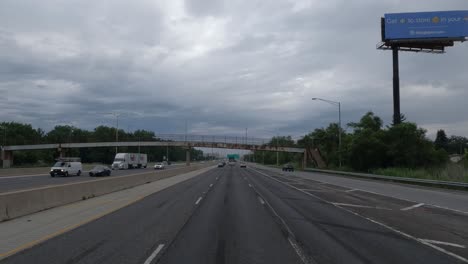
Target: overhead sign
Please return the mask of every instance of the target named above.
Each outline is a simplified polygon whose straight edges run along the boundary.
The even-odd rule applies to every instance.
[[[399,40],[408,40],[413,39],[417,40],[426,39],[443,38],[458,39],[468,37],[468,10],[462,11],[452,11],[430,12],[404,13],[397,13],[385,14],[384,21],[385,30],[384,31],[384,38],[386,41]]]
[[[230,159],[239,159],[240,158],[239,154],[227,154],[227,158]]]

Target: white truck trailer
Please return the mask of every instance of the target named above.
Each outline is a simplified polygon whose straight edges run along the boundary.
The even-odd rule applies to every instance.
[[[146,168],[147,166],[147,154],[139,153],[117,153],[115,157],[111,167],[113,170],[116,169],[123,169],[142,168]]]

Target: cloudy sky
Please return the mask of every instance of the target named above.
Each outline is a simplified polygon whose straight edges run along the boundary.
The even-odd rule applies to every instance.
[[[58,124],[69,124],[88,129],[101,125],[115,125],[115,119],[109,112],[120,113],[119,126],[125,130],[148,129],[160,133],[184,133],[187,121],[189,133],[224,135],[243,135],[247,127],[249,136],[268,137],[278,134],[297,137],[312,129],[324,126],[337,119],[336,107],[312,100],[312,96],[342,101],[343,123],[354,121],[371,109],[388,124],[392,115],[392,83],[391,52],[375,50],[380,38],[380,18],[384,13],[468,9],[467,0],[380,0],[283,0],[185,0],[105,0],[101,1],[69,0],[0,0],[0,121],[15,121],[29,123],[47,130]],[[400,53],[402,111],[408,119],[427,129],[431,137],[438,128],[446,129],[447,133],[468,136],[468,43],[459,43],[442,55]]]

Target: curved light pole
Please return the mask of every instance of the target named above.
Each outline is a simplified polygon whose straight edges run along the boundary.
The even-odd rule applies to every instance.
[[[340,102],[328,100],[320,98],[312,98],[312,100],[317,100],[325,102],[333,105],[338,106],[339,128],[338,138],[339,140],[339,144],[338,148],[339,148],[338,152],[339,156],[339,166],[341,169],[341,135],[342,131],[341,126],[341,104]]]

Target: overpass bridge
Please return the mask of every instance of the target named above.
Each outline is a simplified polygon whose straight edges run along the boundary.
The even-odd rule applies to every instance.
[[[195,135],[166,135],[162,134],[157,136],[156,141],[134,141],[112,142],[57,143],[43,144],[15,145],[3,146],[1,156],[4,168],[10,168],[13,164],[13,151],[35,150],[56,149],[62,157],[66,149],[83,148],[110,147],[178,147],[186,148],[186,164],[190,166],[190,149],[195,147],[206,148],[243,149],[241,150],[280,152],[299,153],[303,153],[303,165],[305,167],[309,156],[315,161],[313,151],[302,148],[275,146],[268,145],[269,140],[255,138],[237,137],[217,136]]]

